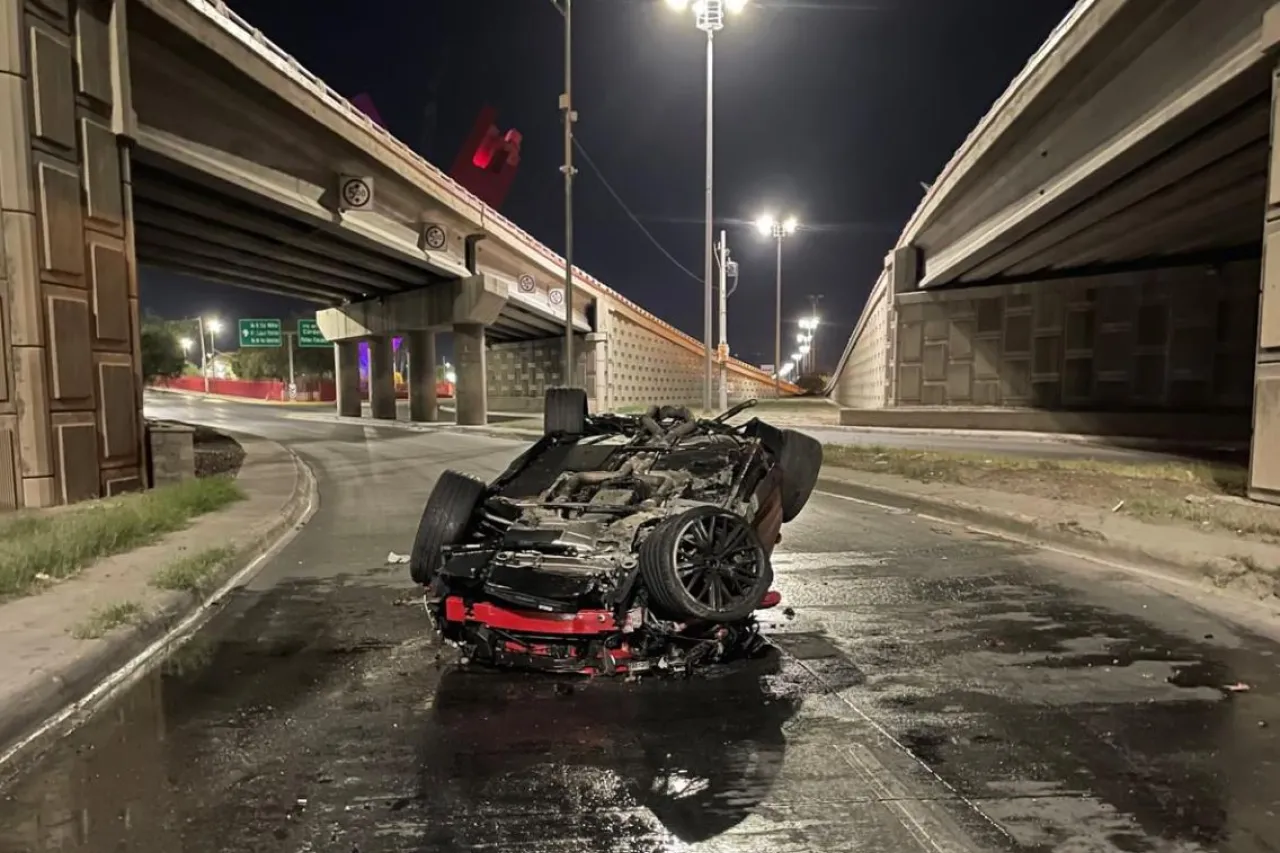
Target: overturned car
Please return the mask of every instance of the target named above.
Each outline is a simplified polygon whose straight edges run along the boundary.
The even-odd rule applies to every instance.
[[[712,419],[696,419],[687,408],[653,407],[643,415],[589,414],[584,391],[557,387],[546,392],[545,434],[490,484],[453,470],[443,473],[427,500],[410,556],[410,576],[426,588],[425,603],[435,629],[471,662],[597,675],[635,674],[654,669],[677,673],[736,654],[749,654],[761,644],[753,613],[778,604],[770,558],[782,525],[798,515],[814,490],[822,460],[822,446],[809,436],[752,419],[738,426],[728,422],[757,401],[749,400]]]

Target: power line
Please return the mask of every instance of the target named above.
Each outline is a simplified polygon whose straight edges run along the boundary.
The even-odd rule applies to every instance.
[[[696,282],[703,283],[703,277],[690,270],[677,260],[650,232],[611,185],[577,138],[573,138],[574,145],[589,167],[614,199],[628,216],[653,244],[668,260]]]

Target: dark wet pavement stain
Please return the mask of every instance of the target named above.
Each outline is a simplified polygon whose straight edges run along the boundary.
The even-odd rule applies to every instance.
[[[1280,748],[1270,724],[1280,725],[1274,643],[1232,629],[1189,606],[1148,594],[1061,585],[1017,550],[962,537],[932,535],[902,545],[884,536],[876,552],[796,552],[779,556],[779,584],[797,612],[776,618],[773,653],[689,680],[594,681],[454,668],[449,655],[428,642],[421,610],[405,605],[398,572],[283,582],[262,592],[238,592],[214,624],[5,791],[0,807],[1,853],[54,850],[130,853],[461,851],[656,853],[660,851],[1034,851],[1038,853],[1274,853],[1280,849]]]

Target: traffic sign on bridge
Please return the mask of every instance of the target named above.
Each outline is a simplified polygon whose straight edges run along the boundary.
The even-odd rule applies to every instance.
[[[298,347],[325,348],[330,347],[331,343],[320,332],[317,321],[313,319],[299,319],[297,325]]]
[[[281,347],[283,342],[282,325],[280,319],[272,319],[260,318],[258,319],[240,319],[238,325],[240,347]]]

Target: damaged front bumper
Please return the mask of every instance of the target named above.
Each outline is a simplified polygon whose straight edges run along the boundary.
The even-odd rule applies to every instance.
[[[426,605],[436,629],[446,642],[460,649],[462,662],[581,675],[634,677],[643,674],[685,675],[702,666],[755,655],[765,644],[754,618],[730,624],[699,625],[663,622],[641,607],[629,611],[621,622],[608,610],[582,610],[571,613],[549,613],[519,610],[486,601],[468,602],[461,597],[452,595]],[[771,591],[761,605],[761,609],[777,606],[781,596]]]

